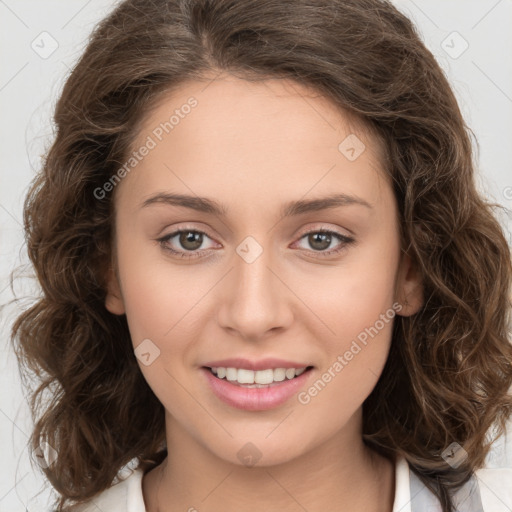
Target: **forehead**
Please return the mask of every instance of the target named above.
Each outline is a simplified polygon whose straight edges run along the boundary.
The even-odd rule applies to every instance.
[[[128,177],[132,188],[140,196],[166,187],[183,192],[209,196],[213,195],[251,200],[251,196],[264,196],[269,202],[274,195],[277,200],[285,191],[295,198],[303,196],[310,190],[314,193],[332,192],[335,187],[347,193],[365,190],[369,200],[376,200],[386,176],[382,169],[383,145],[355,116],[350,115],[317,92],[294,81],[271,79],[253,82],[229,76],[214,79],[187,82],[161,95],[144,117],[132,149],[136,151],[151,141],[152,148]],[[357,153],[348,153],[353,145]]]
[[[319,139],[324,139],[327,129],[337,135],[356,134],[361,138],[372,139],[368,152],[376,163],[382,160],[384,148],[382,141],[372,131],[369,123],[361,117],[338,105],[309,86],[289,79],[276,79],[270,78],[253,81],[244,80],[225,73],[220,77],[205,77],[200,80],[187,81],[160,93],[142,117],[134,143],[135,147],[141,145],[148,133],[163,131],[160,135],[165,137],[170,131],[179,132],[178,127],[188,117],[193,119],[186,124],[193,123],[195,132],[199,138],[214,124],[217,130],[208,132],[207,140],[221,132],[226,136],[234,136],[233,142],[240,141],[244,134],[239,132],[239,127],[244,126],[251,135],[261,135],[270,134],[275,141],[291,142],[293,136],[298,140],[305,138],[313,143]],[[277,132],[280,127],[286,128],[286,132],[282,133]],[[167,131],[161,125],[170,122]],[[192,108],[188,107],[192,100],[196,105]]]

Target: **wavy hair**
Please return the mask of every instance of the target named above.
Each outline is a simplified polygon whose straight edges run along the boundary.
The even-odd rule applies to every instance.
[[[445,74],[422,41],[411,21],[386,0],[125,0],[95,27],[85,50],[67,78],[54,112],[56,134],[24,202],[24,223],[28,252],[42,290],[39,299],[16,318],[11,339],[27,386],[37,381],[37,388],[30,388],[30,405],[35,422],[30,445],[35,451],[44,440],[58,451],[58,459],[43,471],[60,496],[56,504],[61,512],[109,487],[121,467],[137,456],[144,471],[158,465],[166,456],[163,408],[141,374],[133,352],[126,317],[111,314],[105,309],[106,276],[113,257],[113,194],[99,200],[94,192],[112,177],[126,159],[144,117],[164,93],[185,82],[223,71],[247,80],[286,78],[311,87],[357,118],[384,142],[386,155],[384,166],[391,179],[399,211],[402,250],[410,255],[422,273],[425,301],[420,311],[411,317],[395,317],[390,353],[382,375],[363,405],[363,437],[367,444],[386,457],[404,456],[412,469],[439,498],[444,512],[453,511],[451,494],[482,466],[490,445],[488,430],[496,424],[500,434],[512,412],[512,346],[509,339],[511,266],[510,249],[493,209],[498,206],[483,199],[476,190],[474,157],[470,134]],[[467,459],[455,469],[442,458],[443,450],[455,440],[467,451]]]

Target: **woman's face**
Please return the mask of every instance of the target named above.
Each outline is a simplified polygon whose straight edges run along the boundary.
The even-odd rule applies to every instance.
[[[380,166],[382,154],[376,140],[350,127],[347,119],[331,103],[294,82],[271,80],[255,83],[227,76],[211,82],[190,82],[165,97],[144,121],[121,181],[115,185],[117,276],[111,275],[106,307],[114,314],[125,314],[142,374],[166,410],[166,423],[225,461],[242,464],[257,456],[260,466],[292,460],[337,435],[349,441],[360,435],[361,405],[378,381],[389,352],[394,315],[412,315],[421,305],[417,274],[406,256],[401,258],[397,209],[392,189]],[[229,379],[263,382],[274,379],[270,386],[249,389]],[[222,380],[205,367],[233,367]],[[290,368],[309,368],[296,377]]]

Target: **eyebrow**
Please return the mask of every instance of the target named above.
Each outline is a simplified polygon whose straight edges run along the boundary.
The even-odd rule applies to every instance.
[[[297,215],[351,205],[360,205],[373,210],[373,206],[365,200],[355,195],[341,194],[335,194],[315,199],[291,201],[283,205],[281,209],[281,216],[284,217],[297,216]],[[154,204],[165,204],[183,207],[206,213],[213,214],[222,217],[226,217],[228,211],[225,206],[210,198],[180,194],[168,193],[159,193],[145,200],[142,204],[141,209]]]

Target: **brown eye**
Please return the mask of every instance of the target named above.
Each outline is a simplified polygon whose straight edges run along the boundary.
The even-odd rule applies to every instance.
[[[193,231],[181,231],[178,239],[181,247],[190,251],[194,251],[199,249],[203,242],[203,234],[199,232]]]
[[[208,253],[211,247],[201,248],[206,239],[211,239],[207,234],[199,230],[187,229],[182,229],[171,233],[157,240],[165,251],[182,258],[193,258],[200,257],[202,253]]]
[[[329,247],[331,243],[331,234],[324,232],[317,232],[308,234],[308,242],[314,250],[323,251]]]
[[[301,240],[305,239],[308,245],[305,249],[322,257],[336,254],[342,251],[349,245],[355,243],[355,238],[349,237],[337,232],[323,229],[316,229],[306,233],[299,239]],[[339,240],[338,247],[330,250],[327,250],[336,239]]]

